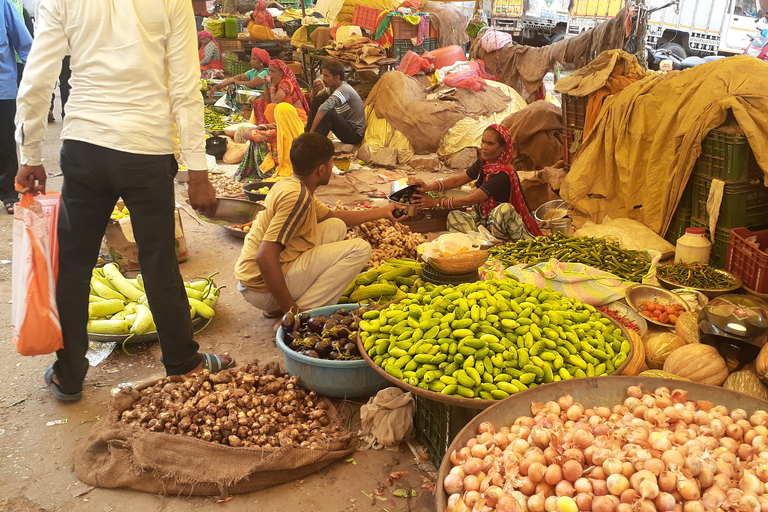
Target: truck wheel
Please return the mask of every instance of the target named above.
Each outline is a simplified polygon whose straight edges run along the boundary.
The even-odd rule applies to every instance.
[[[688,56],[683,46],[677,43],[672,42],[668,42],[660,45],[658,48],[661,49],[665,49],[669,51],[675,56],[682,60],[684,60]]]
[[[565,39],[565,34],[564,32],[560,32],[555,34],[550,38],[549,43],[549,44],[553,44],[560,41]]]

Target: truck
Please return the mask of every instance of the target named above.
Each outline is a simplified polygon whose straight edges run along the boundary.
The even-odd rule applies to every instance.
[[[761,8],[759,0],[678,0],[677,6],[662,8],[670,0],[648,0],[645,7],[652,11],[649,18],[645,43],[648,48],[665,48],[678,57],[739,54],[749,45],[750,36],[754,36],[758,25],[757,13]],[[616,15],[623,5],[623,0],[576,0],[570,15],[566,32],[567,37],[576,35]]]
[[[526,43],[548,44],[564,39],[569,17],[569,0],[493,0],[491,8],[492,16],[491,15],[492,25],[495,29],[511,33],[515,37]]]

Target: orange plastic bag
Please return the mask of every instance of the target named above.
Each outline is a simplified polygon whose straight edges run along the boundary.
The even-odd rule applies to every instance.
[[[57,224],[61,198],[58,192],[50,192],[45,195],[24,194],[15,208],[13,230],[12,297],[12,315],[13,337],[18,353],[28,356],[49,354],[63,348],[63,340],[57,307],[55,290],[58,264]]]

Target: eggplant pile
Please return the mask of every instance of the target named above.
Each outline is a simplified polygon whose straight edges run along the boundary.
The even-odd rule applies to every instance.
[[[335,313],[329,316],[322,315],[312,316],[305,312],[296,315],[290,312],[284,315],[281,324],[284,334],[284,342],[288,347],[296,352],[309,357],[330,360],[356,360],[361,358],[356,341],[359,319],[370,308],[361,308],[348,311],[342,308]]]

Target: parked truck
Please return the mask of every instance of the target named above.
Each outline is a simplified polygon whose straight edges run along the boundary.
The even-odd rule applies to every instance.
[[[508,32],[523,42],[545,44],[555,42],[565,37],[569,14],[569,0],[493,0],[492,5],[492,25],[498,30]]]
[[[679,0],[678,5],[664,8],[653,11],[649,17],[646,44],[649,48],[666,48],[680,58],[695,55],[702,56],[722,54],[724,55],[742,53],[750,41],[750,36],[754,36],[758,20],[756,14],[761,9],[760,0]],[[574,5],[569,18],[566,35],[573,36],[595,26],[599,23],[615,16],[623,6],[623,0],[574,0]],[[670,0],[647,0],[646,7],[651,10],[666,5]]]

